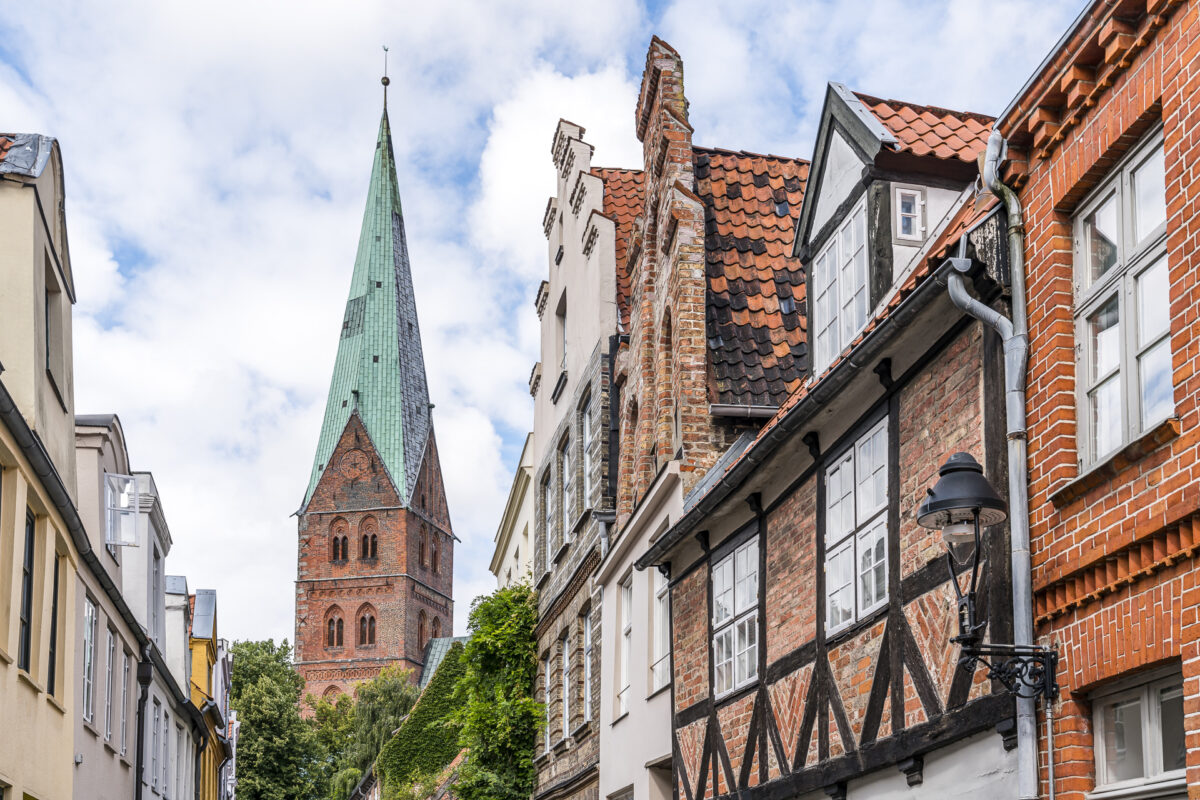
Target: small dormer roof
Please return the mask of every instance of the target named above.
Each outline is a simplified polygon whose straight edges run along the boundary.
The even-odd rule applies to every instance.
[[[930,155],[943,160],[959,160],[972,165],[980,153],[984,152],[994,119],[978,113],[955,111],[933,106],[925,106],[902,101],[881,99],[858,92],[852,93],[866,108],[894,137],[895,141],[891,149],[920,156]]]

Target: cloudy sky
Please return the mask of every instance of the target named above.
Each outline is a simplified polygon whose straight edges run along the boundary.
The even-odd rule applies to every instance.
[[[437,430],[456,533],[456,632],[463,632],[470,599],[494,586],[488,570],[492,541],[532,409],[526,381],[537,355],[534,292],[548,265],[540,217],[555,180],[548,147],[559,116],[584,125],[598,165],[641,166],[633,110],[649,37],[655,33],[680,50],[696,143],[809,158],[825,82],[833,79],[875,95],[996,114],[1006,105],[1082,7],[1081,0],[694,2],[495,0],[476,2],[68,2],[6,3],[0,19],[0,130],[51,134],[61,141],[66,174],[68,228],[79,301],[74,309],[77,411],[117,412],[124,423],[134,467],[155,473],[175,543],[167,567],[194,587],[218,590],[222,633],[231,638],[292,637],[296,543],[294,518],[311,466],[352,266],[381,106],[382,43],[390,46],[390,111]]]

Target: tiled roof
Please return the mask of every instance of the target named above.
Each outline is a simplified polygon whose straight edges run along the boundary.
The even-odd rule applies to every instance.
[[[6,134],[0,134],[0,161],[3,161],[11,148],[14,141],[12,137]]]
[[[615,255],[617,279],[617,303],[623,328],[627,329],[629,322],[629,302],[631,290],[628,256],[634,221],[642,213],[644,206],[644,173],[640,170],[596,167],[591,169],[591,174],[601,178],[604,184],[603,213],[614,221],[616,228]]]
[[[696,191],[705,206],[708,347],[711,370],[710,401],[718,404],[777,405],[799,386],[807,362],[806,323],[803,316],[805,287],[803,265],[791,255],[796,224],[810,165],[804,160],[709,148],[693,147]]]
[[[855,94],[863,103],[899,141],[899,149],[919,156],[931,154],[943,160],[958,160],[968,163],[974,163],[979,154],[986,149],[987,139],[994,122],[994,118],[970,112],[962,112],[892,100],[886,100],[855,92]]]
[[[419,681],[419,688],[424,689],[431,679],[455,643],[465,643],[470,637],[462,636],[460,637],[442,637],[430,639],[427,645],[427,649]]]

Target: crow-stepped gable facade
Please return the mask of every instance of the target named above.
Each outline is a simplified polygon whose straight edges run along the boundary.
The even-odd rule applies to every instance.
[[[351,691],[355,682],[371,678],[389,664],[420,668],[428,640],[451,633],[453,541],[435,438],[386,106],[379,130],[366,207],[326,410],[311,475],[298,516],[298,576],[296,592],[296,667],[305,681],[305,692],[320,697]]]

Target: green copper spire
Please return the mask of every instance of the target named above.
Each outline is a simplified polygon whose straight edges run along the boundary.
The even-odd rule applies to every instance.
[[[330,390],[312,471],[301,510],[306,508],[351,415],[357,412],[404,505],[408,505],[409,493],[416,481],[430,431],[430,405],[386,103],[379,130],[363,222]]]

